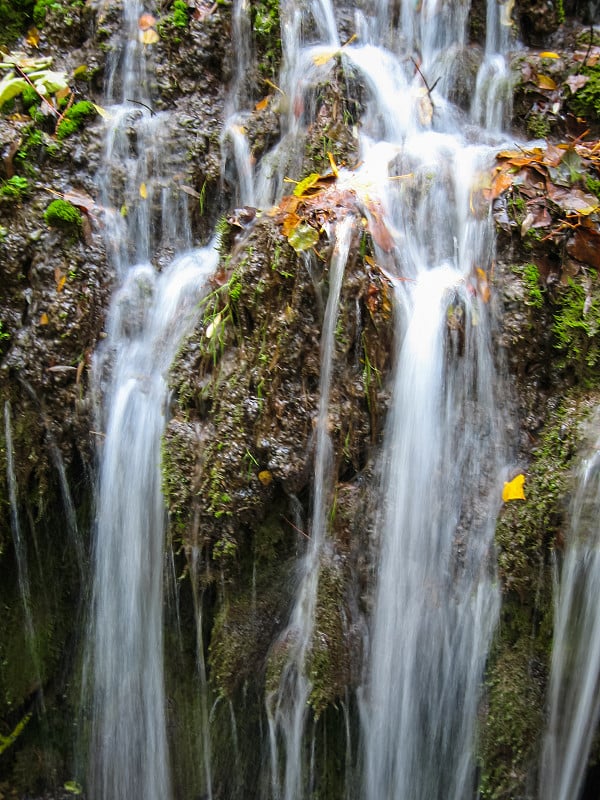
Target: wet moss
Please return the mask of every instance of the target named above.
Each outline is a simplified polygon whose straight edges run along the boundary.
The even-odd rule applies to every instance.
[[[501,512],[496,531],[499,575],[503,593],[503,603],[499,627],[488,667],[488,695],[481,735],[482,795],[487,800],[498,800],[527,795],[527,787],[535,778],[533,772],[537,759],[543,727],[544,701],[552,644],[553,604],[553,557],[563,547],[567,508],[572,484],[572,471],[585,431],[585,423],[600,399],[598,395],[572,390],[562,402],[549,409],[546,423],[532,452],[532,461],[526,471],[525,500],[506,503]]]

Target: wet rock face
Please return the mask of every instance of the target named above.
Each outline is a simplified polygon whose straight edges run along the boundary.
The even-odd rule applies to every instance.
[[[224,575],[228,602],[223,605],[213,633],[211,656],[217,688],[229,695],[247,678],[264,683],[267,651],[286,621],[291,596],[290,571],[307,538],[320,376],[320,334],[328,289],[328,242],[323,234],[320,260],[312,253],[295,253],[284,236],[279,221],[265,214],[242,236],[216,277],[215,288],[205,301],[203,322],[186,344],[172,372],[178,397],[165,439],[165,483],[173,525],[188,552],[202,549],[207,567],[201,580],[212,582]],[[359,556],[346,525],[359,501],[349,499],[358,493],[365,509],[370,501],[360,475],[367,466],[380,435],[385,413],[385,377],[389,369],[390,307],[385,298],[389,288],[381,273],[359,257],[360,217],[356,216],[355,245],[347,267],[336,334],[330,420],[340,501],[339,532],[333,544],[338,553],[336,585],[358,567]],[[330,675],[339,670],[346,677],[333,683],[320,674],[319,704],[339,696],[348,680],[349,650],[335,634],[342,609],[336,604],[322,613],[323,624],[329,631],[331,650],[322,662]],[[249,619],[272,635],[256,639],[242,634]],[[325,592],[323,603],[333,602]],[[365,513],[363,533],[369,524]]]

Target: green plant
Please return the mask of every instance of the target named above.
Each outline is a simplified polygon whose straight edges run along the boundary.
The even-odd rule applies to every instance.
[[[175,27],[187,27],[189,20],[187,3],[183,0],[174,0],[172,7],[172,22]]]
[[[4,200],[21,201],[29,192],[29,183],[26,178],[19,176],[14,176],[3,182],[0,188],[0,199]]]
[[[575,93],[570,99],[569,104],[572,110],[578,115],[585,118],[590,121],[600,122],[600,64],[582,68],[582,74],[589,78],[588,82]]]
[[[67,110],[57,127],[56,132],[57,138],[61,140],[69,136],[76,131],[80,129],[84,121],[90,117],[96,116],[97,112],[93,103],[89,101],[80,101]]]
[[[562,353],[562,366],[572,368],[585,383],[596,374],[597,382],[597,370],[600,363],[600,291],[597,274],[592,270],[587,281],[570,278],[567,287],[561,289],[555,300],[555,308],[553,330],[556,349]]]
[[[540,285],[540,276],[539,271],[536,265],[532,263],[527,263],[522,269],[523,280],[527,290],[527,295],[526,304],[534,308],[542,308],[544,304],[544,297],[543,290]]]
[[[10,334],[6,331],[4,329],[2,320],[0,320],[0,343],[4,342],[10,339]]]
[[[22,35],[31,21],[31,15],[34,3],[34,0],[0,0],[0,45],[10,45]]]
[[[58,199],[51,202],[44,213],[44,218],[49,226],[73,232],[80,232],[82,227],[82,216],[80,211],[72,204],[62,199]]]

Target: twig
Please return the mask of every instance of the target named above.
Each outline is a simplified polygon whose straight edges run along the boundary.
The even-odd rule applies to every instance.
[[[34,84],[29,77],[17,63],[12,64],[22,78],[24,78],[33,89],[40,98],[42,102],[46,104],[50,110],[55,116],[59,116],[58,112],[45,96],[41,94],[41,93]]]
[[[284,516],[282,514],[282,519],[286,522],[297,532],[309,540],[311,537],[295,525],[289,520]]]
[[[145,108],[150,111],[152,117],[153,116],[154,116],[156,112],[147,104],[141,101],[136,100],[127,98],[125,102],[130,102],[141,106]]]

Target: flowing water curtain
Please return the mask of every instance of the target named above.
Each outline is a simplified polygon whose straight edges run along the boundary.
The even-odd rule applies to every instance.
[[[539,800],[577,800],[582,789],[589,755],[600,712],[600,611],[598,604],[600,587],[600,409],[593,419],[591,427],[594,443],[590,451],[582,460],[576,479],[576,489],[570,511],[570,522],[566,549],[556,593],[555,623],[549,692],[548,729],[545,736],[541,766]]]
[[[91,718],[88,791],[95,800],[143,797],[147,800],[167,800],[171,795],[163,653],[163,574],[166,512],[161,489],[160,444],[166,421],[167,373],[182,338],[194,325],[209,275],[216,269],[218,255],[213,246],[179,255],[159,275],[149,259],[167,244],[177,250],[190,248],[187,208],[177,205],[167,173],[171,166],[167,114],[152,114],[145,58],[137,24],[143,7],[137,1],[124,4],[120,44],[112,56],[107,84],[104,170],[99,176],[107,242],[119,283],[108,312],[107,338],[95,355],[94,372],[95,394],[100,403],[98,427],[104,434],[100,444],[93,568],[93,592],[85,667]]]
[[[319,577],[322,561],[328,554],[328,522],[331,506],[333,483],[332,445],[329,433],[329,404],[334,365],[335,335],[343,277],[357,220],[353,215],[349,215],[335,226],[333,236],[335,244],[329,267],[329,291],[324,315],[320,349],[321,355],[321,366],[312,491],[311,516],[307,551],[299,566],[300,571],[298,589],[289,624],[275,645],[283,654],[283,662],[276,687],[266,696],[271,762],[271,790],[274,800],[297,800],[310,794],[310,777],[307,773],[306,742],[307,717],[312,684],[308,668],[308,662],[313,644]]]
[[[492,555],[494,524],[500,501],[499,480],[506,459],[499,403],[502,393],[491,350],[488,289],[479,283],[489,268],[494,245],[487,204],[474,202],[478,171],[491,161],[493,150],[467,143],[461,131],[459,116],[443,94],[452,87],[431,88],[448,49],[464,47],[465,9],[432,3],[403,11],[398,38],[414,52],[412,59],[394,58],[372,45],[348,47],[343,56],[363,74],[371,99],[361,151],[364,173],[377,195],[391,241],[379,243],[378,258],[395,276],[398,317],[396,370],[382,458],[381,556],[372,633],[369,674],[362,705],[365,764],[364,796],[370,800],[383,797],[428,800],[445,797],[459,800],[476,794],[474,744],[483,671],[499,607]],[[381,175],[382,158],[387,165],[387,175]]]

